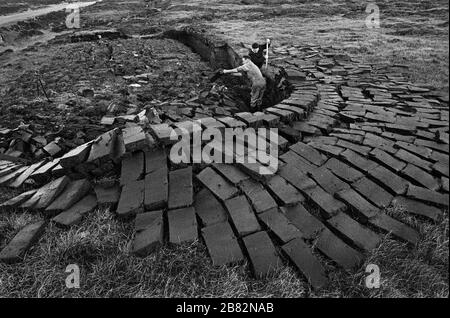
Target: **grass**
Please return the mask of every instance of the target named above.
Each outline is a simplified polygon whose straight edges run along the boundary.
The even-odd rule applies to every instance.
[[[378,248],[371,253],[360,268],[352,272],[343,271],[321,256],[331,281],[325,289],[318,291],[311,290],[303,278],[289,265],[263,280],[252,279],[248,264],[216,268],[212,266],[204,244],[198,242],[178,247],[165,247],[142,259],[129,254],[129,243],[132,237],[132,223],[124,223],[115,219],[108,210],[98,210],[90,214],[80,225],[68,230],[62,230],[50,224],[45,234],[30,251],[23,262],[12,265],[0,264],[0,297],[448,297],[448,213],[441,222],[434,224],[417,220],[404,214],[401,210],[394,209],[389,212],[395,214],[406,222],[420,230],[424,238],[414,250],[386,235]],[[12,238],[21,227],[40,217],[26,213],[2,213],[0,219],[1,247]],[[365,269],[368,264],[378,264],[381,274],[381,289],[367,289],[365,285]],[[77,264],[81,271],[81,289],[69,289],[65,287],[66,267],[70,264]]]

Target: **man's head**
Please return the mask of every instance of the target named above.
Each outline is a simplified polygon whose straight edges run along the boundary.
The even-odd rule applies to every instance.
[[[259,45],[258,43],[254,43],[253,42],[252,47],[251,49],[253,53],[257,53],[259,50]]]
[[[248,55],[244,55],[242,58],[242,60],[243,64],[248,63],[246,62],[250,61],[250,57]]]

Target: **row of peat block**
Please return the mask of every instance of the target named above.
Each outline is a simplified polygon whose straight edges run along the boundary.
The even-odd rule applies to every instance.
[[[326,213],[330,213],[330,216],[334,215],[330,220],[330,224],[334,224],[334,227],[339,228],[339,234],[345,233],[351,237],[355,235],[355,233],[361,233],[361,231],[354,231],[356,226],[357,229],[360,224],[347,217],[341,212],[344,208],[340,211],[339,206],[342,207],[342,203],[336,205],[336,202],[340,202],[342,201],[337,201],[331,196],[327,197],[326,193],[330,194],[330,192],[333,193],[333,191],[326,187],[330,182],[330,174],[327,175],[325,174],[328,179],[323,180],[323,174],[313,173],[312,174],[311,169],[307,169],[308,173],[313,176],[314,180],[320,184],[323,188],[316,185],[312,186],[315,182],[310,179],[308,180],[302,177],[301,171],[300,167],[305,164],[305,160],[300,160],[303,161],[299,164],[299,157],[295,158],[289,150],[287,153],[283,154],[282,159],[286,161],[286,165],[281,168],[279,174],[283,176],[294,185],[298,186],[297,190],[303,191],[304,194],[316,204],[322,208]],[[175,203],[170,205],[172,209],[181,213],[167,213],[167,220],[169,220],[169,224],[173,224],[171,232],[169,226],[169,237],[172,237],[172,242],[176,242],[176,240],[181,238],[185,235],[180,235],[176,224],[181,224],[180,229],[186,229],[186,224],[191,224],[191,230],[189,235],[196,235],[196,226],[192,226],[192,224],[196,224],[196,219],[192,217],[194,208],[181,208],[177,209],[177,203]],[[154,236],[154,230],[142,231],[154,227],[159,228],[159,244],[161,241],[161,229],[158,225],[162,225],[164,218],[162,217],[164,213],[160,211],[156,213],[151,212],[142,214],[138,214],[139,216],[136,221],[136,241],[139,241],[138,238],[141,237],[145,238],[144,241],[147,240],[144,244],[143,249],[148,251],[149,246],[151,246],[156,243],[153,241],[149,241],[153,243],[148,245],[149,232],[153,232]],[[290,187],[283,181],[280,182],[280,178],[274,178],[267,185],[272,193],[274,193],[277,198],[277,200],[281,201],[281,205],[291,206],[292,204],[296,203],[298,208],[298,201],[302,202],[303,198],[304,199],[302,195]],[[369,219],[376,215],[375,210],[371,204],[366,202],[359,194],[352,190],[344,189],[345,191],[336,192],[336,197],[342,200],[360,212]],[[393,228],[397,230],[398,233],[393,233],[411,242],[417,242],[417,236],[411,230],[406,230],[404,225],[385,215],[372,220],[372,222],[380,227],[393,232]],[[291,228],[292,232],[298,232],[298,228],[302,228],[303,224],[303,232],[307,232],[315,228],[310,226],[304,226],[306,224],[310,224],[310,222],[305,222],[305,220],[300,221],[296,224],[298,225],[297,230],[292,231],[293,230],[292,225],[288,225],[291,221],[286,222],[286,218],[281,215],[276,207],[278,203],[273,203],[271,209],[275,209],[271,213],[267,213],[267,218],[260,218],[260,220],[265,220],[267,221],[261,221],[265,223],[271,222],[266,220],[276,220],[278,221],[274,223],[278,225],[280,224],[280,219],[282,219],[281,224],[283,224],[280,236],[281,237],[285,236],[283,227],[287,228]],[[345,257],[346,253],[342,252],[343,254],[338,252],[341,248],[351,254],[348,255],[353,255],[350,259],[360,260],[362,257],[353,257],[358,254],[352,253],[345,244],[341,246],[334,246],[327,250],[326,248],[329,243],[329,239],[323,239],[324,243],[323,252],[327,255],[334,259],[343,266],[346,267],[356,264],[353,262],[345,263],[349,260]],[[181,195],[181,198],[173,199],[177,202],[181,202],[181,206],[185,205],[189,205],[189,202],[194,202],[190,198],[189,191],[182,191],[186,188],[183,187],[191,188],[189,180],[193,178],[186,177],[186,174],[190,174],[182,170],[173,173],[174,177],[169,176],[169,180],[173,178],[173,183],[177,184],[181,184],[181,192],[179,187],[174,193],[188,193],[188,195]],[[259,188],[255,185],[249,190],[247,186],[247,190],[248,198],[250,199],[255,210],[261,212],[270,212],[266,210],[272,205],[264,201],[273,201],[267,198],[271,196],[261,188],[259,189],[263,191],[257,191],[253,188]],[[239,251],[237,248],[236,237],[230,234],[230,232],[226,225],[219,225],[217,231],[217,233],[222,233],[223,235],[219,237],[207,238],[209,232],[205,229],[204,231],[202,228],[202,235],[207,243],[209,241],[216,242],[222,242],[222,239],[225,239],[231,242],[233,242],[236,244],[230,243],[231,248],[232,247],[230,252],[231,258],[234,261],[235,254]],[[402,204],[408,204],[408,209],[412,211],[412,213],[423,214],[428,214],[427,216],[433,219],[437,219],[440,214],[438,209],[433,209],[432,207],[424,205],[421,207],[419,203],[403,198],[398,198]],[[238,219],[240,221],[236,221],[236,224],[240,224],[243,229],[237,230],[240,236],[238,237],[244,236],[244,234],[252,233],[256,229],[260,229],[262,228],[257,226],[254,218],[252,223],[252,221],[248,221],[247,219],[251,220],[252,218],[247,216],[252,214],[240,211],[234,214]],[[216,258],[219,259],[226,259],[221,261],[215,261],[215,263],[220,264],[227,261],[230,256],[225,253],[218,253],[219,255],[214,257],[214,251],[222,251],[223,247],[223,243],[217,244],[211,243],[207,245],[213,260]],[[369,180],[364,180],[364,182],[360,180],[353,180],[349,179],[348,181],[358,181],[359,186],[358,191],[359,191],[368,195],[372,193],[381,193],[380,189],[377,189],[377,191],[369,190],[361,190],[361,186],[360,183],[371,189],[377,186],[377,185]],[[268,263],[256,265],[252,265],[255,267],[255,272],[260,273],[266,273],[268,272],[261,269],[267,268],[266,269],[274,267],[273,266],[274,259],[277,259],[276,263],[278,264],[278,257],[272,258],[266,256],[262,257],[265,259],[272,260]],[[158,167],[157,161],[166,157],[159,155],[147,157],[153,159],[148,159],[145,156],[147,165],[146,166],[152,167]],[[329,151],[332,150],[337,150],[334,148],[327,147],[329,146],[333,147],[332,145],[326,144],[315,148],[317,148],[324,153],[331,154],[339,154],[335,151]],[[248,202],[241,197],[237,198],[230,198],[234,200],[238,200],[238,204],[234,205],[247,207],[242,210],[247,211],[252,210],[244,202]],[[321,163],[322,161],[317,157],[318,153],[310,152],[313,147],[308,149],[310,154],[305,157],[312,156],[310,159],[313,163]],[[114,190],[110,189],[109,193],[111,198],[119,199],[119,198],[120,188],[115,188]],[[369,243],[365,242],[360,236],[360,241],[357,246],[367,249],[371,246],[376,244]],[[164,205],[164,200],[159,203],[157,199],[156,202],[147,206],[152,209],[165,206]],[[350,149],[347,149],[347,154],[353,155],[353,160],[358,160],[358,168],[364,157],[355,157],[356,153],[352,153]],[[151,222],[153,225],[149,227],[142,225],[138,225],[141,221],[139,220],[146,216],[147,216],[147,222]],[[135,188],[131,187],[132,190],[128,192],[126,190],[127,186],[122,189],[122,194],[120,197],[128,198],[128,195],[124,195],[124,193],[136,193]],[[290,240],[285,238],[285,244],[289,243],[296,246],[301,246],[302,242],[303,241],[297,240],[291,243]],[[335,242],[336,239],[331,232],[327,229],[322,236],[326,238],[331,237]],[[305,144],[299,143],[291,147],[297,150],[296,154],[303,152],[297,148],[301,147],[305,147]],[[299,260],[298,255],[291,255],[291,258],[295,260],[297,256],[297,266],[301,266],[302,263]],[[334,171],[340,178],[344,177],[338,173],[343,170],[341,165],[340,169],[335,169]],[[177,215],[191,215],[191,217],[185,218],[177,219]],[[305,275],[309,276],[310,282],[317,273],[314,274],[310,273]],[[239,181],[239,177],[234,176],[230,179],[234,182]],[[292,254],[292,253],[296,254],[298,252],[294,252],[286,246],[287,247],[282,249],[290,252]],[[34,228],[32,227],[30,228],[38,233],[40,228],[41,227]],[[89,206],[89,202],[93,200],[86,199],[82,201],[88,202],[86,205]],[[124,177],[124,181],[121,182],[125,185],[127,183],[126,179],[129,177]],[[339,208],[336,210],[326,210],[337,206]],[[155,180],[155,178],[151,178],[146,176],[146,180]],[[225,169],[229,170],[234,167],[228,167],[228,169],[224,166],[221,170]],[[135,245],[137,250],[142,250],[142,247],[138,249],[138,245],[136,242]],[[389,176],[384,178],[383,180],[388,180],[393,176]],[[252,264],[258,264],[257,261],[252,259]],[[297,169],[297,174],[293,173],[292,169]],[[276,233],[276,226],[273,226],[275,229],[270,229],[275,233]],[[254,250],[254,251],[259,249],[253,249],[245,245],[249,250]],[[226,203],[227,210],[229,211],[228,206],[232,203]],[[68,213],[64,213],[61,215],[71,215],[70,211]],[[240,218],[244,217],[243,220],[247,220],[247,222],[242,222]],[[167,172],[163,173],[160,173],[160,175],[166,175],[167,179]],[[216,233],[216,232],[213,228],[210,233]],[[374,236],[366,233],[366,236],[372,237]],[[256,258],[261,255],[256,253],[258,254],[252,258]],[[155,182],[155,184],[165,184],[160,182]],[[218,177],[217,175],[213,175],[213,179]],[[219,192],[216,196],[223,196]],[[307,273],[307,269],[303,269],[302,271]],[[294,220],[296,216],[291,214],[291,215]],[[147,167],[145,172],[156,172],[154,171],[147,171]],[[213,202],[213,200],[205,200],[208,202]],[[370,164],[362,165],[363,166],[371,166]],[[211,189],[215,189],[213,185],[211,185]],[[310,217],[308,221],[315,219]],[[121,162],[123,166],[125,161],[125,160]],[[130,174],[123,174],[123,176],[127,176]],[[156,193],[153,191],[149,191],[149,193]],[[262,234],[258,234],[258,236],[265,236]],[[269,253],[269,255],[275,255],[277,254]],[[334,166],[329,162],[330,167]],[[32,196],[32,193],[25,194]],[[348,230],[349,225],[352,230]],[[181,180],[185,180],[185,182],[180,182]],[[330,199],[330,202],[327,202],[327,199]],[[388,201],[384,200],[386,205]],[[160,216],[158,218],[154,217],[158,215]],[[25,233],[29,231],[24,229]],[[319,275],[318,277],[323,277],[323,275]],[[323,190],[324,187],[328,192]],[[356,239],[353,243],[358,242]],[[233,216],[232,212],[228,212]],[[313,142],[312,146],[316,145]],[[264,214],[264,213],[261,213],[261,217]],[[248,222],[251,222],[249,227]],[[317,245],[322,247],[322,244]],[[380,171],[385,173],[387,171]],[[265,239],[260,238],[261,241]],[[236,170],[234,174],[237,174]],[[210,178],[206,178],[207,181]],[[319,180],[322,180],[321,184]],[[280,186],[282,190],[280,192]],[[110,200],[114,202],[114,199]],[[161,203],[161,206],[157,205]],[[304,250],[303,253],[307,253]],[[334,257],[330,256],[334,254]],[[314,266],[315,269],[318,266]],[[157,168],[154,170],[158,171]],[[130,157],[131,159],[134,155]],[[255,183],[254,181],[250,183]],[[277,192],[279,196],[276,195]],[[215,197],[209,195],[213,198]],[[428,213],[427,211],[432,211]],[[364,229],[362,231],[364,234]],[[249,251],[247,252],[251,255]],[[322,139],[325,137],[321,137]],[[326,161],[328,162],[332,160]],[[422,208],[426,207],[426,209]],[[138,233],[142,232],[142,234]],[[364,238],[365,236],[361,236]],[[339,240],[336,242],[340,242]],[[256,268],[260,268],[259,270]],[[296,164],[289,164],[294,163]],[[120,201],[119,204],[120,207]]]
[[[164,227],[168,228],[168,242],[175,244],[195,240],[198,236],[197,226],[202,225],[201,233],[215,265],[226,264],[242,260],[244,250],[249,257],[256,274],[263,276],[282,262],[270,238],[274,236],[276,245],[281,244],[283,250],[315,287],[323,286],[326,280],[323,270],[306,243],[313,239],[317,240],[315,247],[345,268],[355,267],[363,258],[358,248],[366,252],[376,246],[381,237],[344,213],[348,204],[357,215],[356,219],[380,230],[388,231],[413,244],[417,243],[419,234],[402,223],[380,212],[381,208],[392,202],[392,195],[357,170],[334,158],[328,159],[313,147],[299,142],[280,158],[285,162],[276,176],[269,178],[262,185],[232,165],[217,165],[203,169],[196,177],[206,189],[202,189],[195,194],[192,182],[192,166],[168,172],[166,157],[162,150],[145,153],[145,180],[139,180],[142,176],[122,178],[122,192],[118,186],[109,188],[95,187],[96,197],[89,193],[90,183],[86,180],[69,181],[67,177],[62,177],[50,183],[49,191],[32,190],[4,204],[11,207],[20,205],[26,208],[34,201],[33,209],[43,209],[49,215],[58,214],[52,220],[59,224],[69,226],[79,220],[83,214],[93,209],[99,203],[118,204],[117,213],[137,214],[133,250],[136,254],[145,255],[164,242]],[[5,261],[16,259],[26,250],[33,238],[42,233],[43,222],[22,230],[3,252]],[[441,211],[431,206],[398,196],[395,200],[405,206],[409,212],[425,216],[435,220],[439,218]],[[434,197],[420,196],[424,189],[410,185],[407,195],[434,204],[448,206],[448,201],[436,201]],[[305,197],[321,208],[323,215],[314,217],[304,207]],[[389,180],[396,175],[384,168],[380,173],[385,175],[382,180]],[[353,152],[359,162],[365,158]],[[365,164],[375,171],[374,164]],[[265,232],[261,229],[269,229],[270,236]],[[166,181],[156,181],[159,176]],[[351,187],[343,181],[352,182]]]

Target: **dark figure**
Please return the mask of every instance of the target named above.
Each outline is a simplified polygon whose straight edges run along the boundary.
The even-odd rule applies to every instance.
[[[267,55],[266,49],[266,45],[270,46],[270,41],[268,38],[267,43],[267,44],[263,44],[253,43],[251,49],[249,49],[249,55],[252,62],[259,68],[261,68],[264,64],[266,60],[266,53]]]

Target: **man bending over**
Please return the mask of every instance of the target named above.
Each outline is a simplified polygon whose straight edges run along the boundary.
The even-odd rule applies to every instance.
[[[266,86],[266,81],[261,72],[259,68],[253,63],[248,55],[244,55],[242,59],[243,65],[233,69],[227,70],[223,70],[220,72],[224,74],[241,73],[246,73],[251,82],[251,101],[250,105],[253,112],[259,110],[262,104],[262,100]]]

